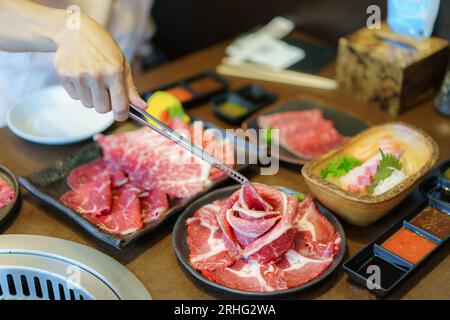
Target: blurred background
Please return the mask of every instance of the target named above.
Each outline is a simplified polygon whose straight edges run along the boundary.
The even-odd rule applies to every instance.
[[[339,37],[358,29],[365,25],[367,17],[366,10],[369,5],[379,5],[382,13],[382,19],[386,18],[387,0],[361,0],[353,1],[331,0],[219,0],[197,0],[193,1],[179,0],[156,0],[152,14],[157,26],[157,32],[152,42],[167,59],[171,60],[245,32],[256,26],[267,22],[276,15],[283,15],[295,21],[297,29],[318,37],[332,45],[336,45]],[[435,26],[434,34],[450,41],[450,1],[443,0]]]

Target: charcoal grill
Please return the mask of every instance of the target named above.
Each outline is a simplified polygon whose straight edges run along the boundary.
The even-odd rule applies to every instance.
[[[103,300],[149,300],[151,296],[139,280],[126,268],[110,257],[92,248],[69,241],[50,237],[26,235],[0,235],[0,300],[90,300],[94,299]]]

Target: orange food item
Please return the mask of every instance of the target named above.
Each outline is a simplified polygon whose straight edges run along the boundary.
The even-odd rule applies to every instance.
[[[192,100],[193,96],[193,94],[189,91],[186,89],[182,87],[176,87],[169,89],[166,91],[170,93],[180,100],[181,104],[182,103]]]
[[[413,264],[416,264],[424,257],[436,247],[436,244],[429,240],[423,237],[416,233],[405,228],[401,228],[396,232],[382,244],[382,247]]]
[[[158,119],[164,123],[167,123],[168,119],[169,121],[170,116],[168,111],[163,111],[160,116],[160,119]]]

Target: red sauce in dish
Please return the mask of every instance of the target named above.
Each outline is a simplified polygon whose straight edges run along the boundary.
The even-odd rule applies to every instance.
[[[405,228],[401,228],[383,243],[382,247],[413,264],[417,264],[424,257],[436,247],[436,244],[429,240],[423,237],[416,233]]]

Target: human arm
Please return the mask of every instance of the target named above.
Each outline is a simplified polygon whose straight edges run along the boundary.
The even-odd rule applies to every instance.
[[[63,10],[50,8],[25,0],[0,0],[0,50],[15,52],[55,52],[54,61],[54,66],[61,84],[72,98],[81,100],[86,107],[94,107],[99,113],[106,113],[112,109],[116,120],[125,120],[128,116],[128,107],[130,103],[142,108],[146,108],[146,103],[141,99],[137,91],[132,78],[129,64],[119,47],[110,34],[92,19],[85,15],[80,14],[80,28],[70,28],[67,22],[71,14]]]

